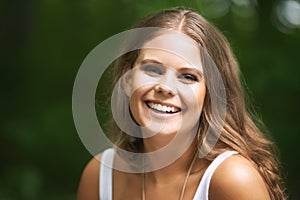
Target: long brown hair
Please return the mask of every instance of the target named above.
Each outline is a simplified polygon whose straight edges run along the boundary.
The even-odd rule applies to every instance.
[[[251,114],[245,103],[244,94],[240,79],[241,75],[239,68],[228,43],[224,37],[219,31],[200,15],[192,9],[182,8],[171,8],[157,13],[146,18],[136,25],[135,28],[148,27],[154,27],[163,28],[180,32],[188,36],[198,43],[205,50],[215,63],[221,75],[226,92],[227,102],[227,111],[224,125],[221,134],[217,143],[210,152],[206,155],[205,159],[212,160],[225,149],[229,149],[237,151],[243,156],[253,162],[266,183],[271,199],[275,200],[287,199],[285,193],[280,175],[280,170],[276,147],[262,132],[263,125],[258,118]],[[120,147],[129,151],[138,152],[142,150],[142,139],[132,137],[121,131],[115,123],[113,132],[115,143]],[[201,121],[197,135],[198,139],[198,146],[203,145],[204,139],[209,126],[211,126],[215,123],[211,117],[211,110],[210,93],[207,91],[201,117]],[[139,52],[137,49],[120,57],[115,66],[115,83],[117,83],[121,76],[133,67]],[[128,102],[123,102],[125,106],[128,106]]]

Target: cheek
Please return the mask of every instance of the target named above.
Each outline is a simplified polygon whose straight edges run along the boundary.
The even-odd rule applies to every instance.
[[[190,87],[190,88],[185,90],[182,94],[183,101],[189,112],[187,113],[189,117],[189,119],[199,119],[200,115],[201,115],[205,98],[206,93],[205,84],[204,86],[198,87]]]
[[[136,92],[138,90],[147,90],[147,87],[149,90],[149,87],[154,86],[152,85],[158,82],[157,78],[146,75],[143,71],[137,70],[132,78],[131,86],[131,90],[132,92]]]
[[[147,124],[146,122],[149,118],[149,116],[147,112],[145,112],[145,107],[144,98],[143,98],[148,88],[149,87],[140,87],[134,91],[130,98],[130,103],[129,103],[131,114],[132,119],[139,125],[141,126],[145,126]]]
[[[130,100],[130,103],[129,107],[130,105],[131,116],[135,122],[139,123],[140,119],[139,121],[139,102],[140,96],[138,92],[139,91],[134,91],[130,97],[129,96]]]
[[[206,90],[204,89],[205,90],[200,90],[197,95],[197,101],[198,105],[202,112],[202,110],[206,94]]]
[[[193,91],[194,91],[195,96],[197,100],[198,105],[202,111],[203,104],[205,99],[206,93],[206,86],[204,82],[200,82],[202,83],[197,86],[199,87],[195,87]]]
[[[205,85],[200,84],[202,85],[194,87],[187,87],[182,89],[181,92],[182,95],[186,102],[190,105],[196,105],[202,107],[202,105],[204,101],[206,93],[206,89]]]

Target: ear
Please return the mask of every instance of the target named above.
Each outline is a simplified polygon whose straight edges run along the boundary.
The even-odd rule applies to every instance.
[[[122,76],[122,83],[125,90],[125,92],[128,97],[131,96],[132,90],[132,76],[131,71],[132,70],[128,71]]]

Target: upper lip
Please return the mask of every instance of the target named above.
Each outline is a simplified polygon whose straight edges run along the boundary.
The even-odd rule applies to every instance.
[[[180,106],[178,106],[168,102],[165,102],[157,100],[146,100],[145,102],[147,103],[152,102],[150,103],[158,104],[169,107],[173,107],[178,109],[181,110]]]

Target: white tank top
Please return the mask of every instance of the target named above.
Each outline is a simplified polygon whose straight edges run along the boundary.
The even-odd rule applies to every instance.
[[[112,166],[114,157],[114,151],[112,148],[105,150],[102,155],[102,161],[100,167],[100,182],[99,187],[100,185],[100,190],[99,194],[100,196],[100,200],[112,200],[112,168],[107,166]],[[224,160],[232,155],[238,153],[235,151],[226,151],[216,157],[206,170],[202,178],[194,196],[193,200],[208,200],[209,188],[211,178],[213,174],[217,168]],[[107,164],[102,164],[105,163]]]

